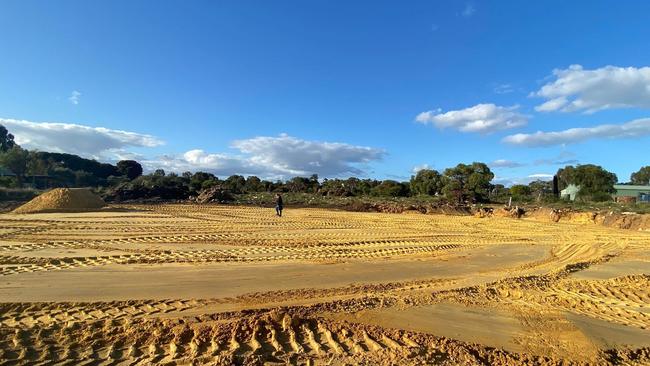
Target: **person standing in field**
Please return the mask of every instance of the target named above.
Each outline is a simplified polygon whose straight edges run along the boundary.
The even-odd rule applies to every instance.
[[[278,193],[277,193],[275,197],[276,207],[276,215],[280,217],[282,216],[283,204],[282,196]]]

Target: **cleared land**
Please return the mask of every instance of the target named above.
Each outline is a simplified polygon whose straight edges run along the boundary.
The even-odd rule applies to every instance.
[[[272,209],[225,206],[171,205],[116,206],[100,212],[18,215],[0,214],[0,363],[7,364],[287,364],[561,364],[569,362],[589,364],[642,364],[650,361],[650,232],[612,229],[592,224],[437,215],[358,213],[317,209],[289,209],[283,218],[274,217]]]

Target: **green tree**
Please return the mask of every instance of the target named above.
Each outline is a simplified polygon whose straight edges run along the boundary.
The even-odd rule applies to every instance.
[[[581,200],[602,201],[606,201],[611,199],[611,194],[615,192],[614,186],[617,182],[617,176],[613,173],[607,171],[599,166],[591,164],[586,164],[584,165],[579,165],[575,171],[575,180],[574,184],[578,185],[580,189],[578,196]]]
[[[354,185],[353,190],[355,196],[370,195],[373,188],[379,185],[381,182],[377,180],[371,179],[366,179],[360,180],[356,178],[349,178],[347,182],[354,181]]]
[[[410,188],[412,193],[422,195],[436,195],[441,193],[444,186],[444,178],[438,171],[429,169],[423,169],[419,171],[415,176],[411,176],[410,183]]]
[[[569,184],[573,184],[580,187],[577,197],[581,200],[590,201],[605,201],[611,199],[611,194],[615,192],[613,187],[617,182],[617,176],[613,173],[607,171],[600,166],[589,164],[579,165],[577,167],[569,166],[559,169],[557,174],[561,187],[565,187]]]
[[[256,176],[248,176],[245,181],[244,190],[247,192],[260,192],[265,191],[265,188],[260,179]]]
[[[650,185],[650,166],[643,166],[639,171],[632,173],[630,179],[632,184],[643,185]]]
[[[75,171],[75,186],[80,187],[89,187],[97,185],[97,177],[91,173],[80,170],[81,171]]]
[[[528,186],[530,188],[531,194],[534,198],[539,200],[544,197],[552,194],[553,190],[553,185],[552,181],[535,180],[529,183]]]
[[[521,199],[525,199],[530,197],[532,192],[530,187],[526,185],[517,184],[510,187],[510,193],[514,198]]]
[[[449,198],[458,202],[472,201],[476,201],[480,202],[487,201],[491,186],[490,182],[494,177],[494,175],[485,163],[475,162],[470,165],[466,164],[459,164],[455,167],[446,169],[444,173],[446,180],[443,190],[444,194]]]
[[[118,171],[116,166],[105,163],[101,163],[97,161],[80,157],[76,155],[63,153],[56,153],[39,151],[30,152],[30,160],[34,165],[39,164],[46,166],[48,171],[56,167],[67,168],[73,171],[85,171],[99,178],[105,179],[112,175],[115,176],[120,174]]]
[[[127,178],[123,176],[109,176],[107,179],[107,185],[113,187],[114,187],[120,184],[128,182],[128,178]]]
[[[7,129],[2,125],[0,125],[0,153],[2,153],[6,152],[15,146],[16,146],[13,135],[9,133]]]
[[[16,176],[17,185],[20,189],[22,187],[27,170],[29,153],[25,150],[16,145],[15,145],[3,153],[0,153],[0,165],[12,171]]]
[[[164,169],[156,169],[153,173],[154,176],[165,177],[166,173],[165,173]]]
[[[216,183],[209,183],[205,186],[212,185],[216,185],[219,181],[217,177],[213,174],[204,172],[197,172],[193,174],[187,172],[182,174],[185,177],[190,176],[189,181],[189,186],[192,191],[197,192],[204,188],[203,187],[204,182],[209,181],[213,181]]]
[[[51,165],[49,161],[41,159],[38,153],[30,150],[28,157],[27,173],[33,175],[47,175]]]
[[[380,182],[367,179],[363,180],[353,177],[344,180],[340,179],[325,179],[320,187],[322,195],[347,197],[352,196],[356,196],[369,195],[373,187],[377,186]]]
[[[131,160],[122,160],[117,163],[117,169],[120,174],[125,176],[132,180],[138,177],[142,176],[143,170],[141,165],[137,161]]]
[[[558,188],[561,190],[565,188],[570,184],[575,184],[575,173],[576,169],[572,166],[565,166],[564,168],[560,168],[557,172],[556,175],[558,179]]]
[[[289,192],[307,192],[311,186],[311,182],[309,178],[303,177],[293,177],[293,178],[288,181],[287,181],[285,185]]]
[[[312,174],[309,179],[309,188],[308,188],[310,192],[317,193],[321,187],[319,180],[319,178],[317,174]]]
[[[208,189],[219,185],[220,183],[220,182],[217,178],[213,179],[204,180],[201,185],[201,189]]]
[[[371,195],[375,196],[386,197],[404,197],[409,195],[409,189],[408,184],[399,182],[392,180],[385,180],[376,186],[371,189]]]
[[[76,176],[75,171],[71,170],[72,169],[57,166],[50,170],[49,175],[55,179],[60,185],[67,186],[72,186],[76,185]]]
[[[335,179],[327,179],[327,178],[323,180],[321,188],[321,194],[328,196],[335,196],[344,197],[353,196],[354,194],[351,186],[347,184],[347,180]]]
[[[232,193],[239,194],[244,192],[245,184],[246,184],[246,180],[243,176],[239,175],[232,175],[225,180],[224,183],[225,188],[229,189]]]
[[[507,188],[502,184],[496,184],[491,186],[489,195],[490,201],[495,202],[505,202],[510,193],[509,189]]]

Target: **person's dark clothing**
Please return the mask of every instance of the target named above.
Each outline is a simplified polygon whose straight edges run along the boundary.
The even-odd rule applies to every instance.
[[[278,216],[282,216],[283,205],[283,201],[281,196],[278,196],[276,199],[276,215]]]

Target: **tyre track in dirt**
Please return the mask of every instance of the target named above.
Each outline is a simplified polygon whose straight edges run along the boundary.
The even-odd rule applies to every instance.
[[[88,302],[0,303],[0,325],[8,327],[21,328],[29,328],[37,326],[48,326],[56,323],[61,324],[112,319],[156,317],[170,315],[181,316],[184,311],[190,310],[194,312],[218,304],[240,303],[251,304],[266,304],[274,302],[285,302],[292,299],[311,299],[341,297],[361,297],[376,294],[389,294],[413,291],[430,291],[441,286],[449,286],[455,283],[455,279],[431,279],[423,280],[374,284],[352,285],[342,287],[318,289],[310,288],[250,293],[232,297],[213,299],[173,299]]]
[[[286,218],[273,218],[265,208],[182,205],[135,206],[139,212],[20,216],[4,215],[0,218],[0,276],[21,280],[20,273],[56,271],[116,265],[172,263],[252,263],[369,261],[395,257],[419,259],[440,255],[435,264],[457,257],[461,260],[494,244],[526,251],[532,245],[544,245],[547,257],[513,267],[474,272],[480,279],[462,275],[448,279],[407,280],[399,282],[365,283],[329,288],[293,288],[214,299],[162,299],[85,302],[0,303],[0,362],[7,365],[38,364],[140,365],[159,364],[413,364],[480,365],[641,364],[650,362],[650,348],[599,349],[595,360],[562,359],[561,341],[551,339],[550,327],[535,329],[519,340],[544,353],[514,353],[428,334],[334,319],[324,314],[387,308],[397,312],[407,308],[443,302],[510,310],[521,315],[521,325],[534,328],[555,316],[560,324],[561,314],[570,313],[636,330],[650,329],[650,282],[647,275],[619,276],[608,280],[580,280],[569,275],[616,257],[620,261],[632,248],[640,252],[647,249],[648,234],[566,223],[546,224],[525,220],[485,219],[457,216],[348,213],[314,209],[289,210]],[[512,255],[509,250],[485,252],[487,256]],[[121,251],[125,254],[109,254],[104,251]]]
[[[350,364],[369,363],[393,364],[402,362],[435,364],[444,362],[448,364],[510,364],[524,362],[553,365],[562,363],[550,358],[512,354],[504,351],[423,334],[371,326],[325,320],[321,318],[300,316],[287,311],[269,311],[251,315],[235,314],[225,318],[205,316],[191,319],[145,320],[133,320],[119,319],[27,329],[0,329],[2,356],[10,364],[31,364],[64,362],[89,365],[118,364],[144,365],[154,364],[257,364],[268,362],[294,364],[318,361]]]
[[[404,246],[398,245],[387,248],[329,248],[302,250],[292,250],[293,248],[279,248],[275,250],[260,248],[184,251],[148,251],[144,253],[139,253],[107,256],[75,257],[52,258],[17,256],[0,256],[0,276],[12,275],[22,273],[37,272],[119,264],[150,264],[173,263],[240,263],[286,261],[317,261],[339,259],[353,259],[386,258],[422,254],[427,254],[465,249],[465,246],[449,244],[450,245],[420,245]]]

